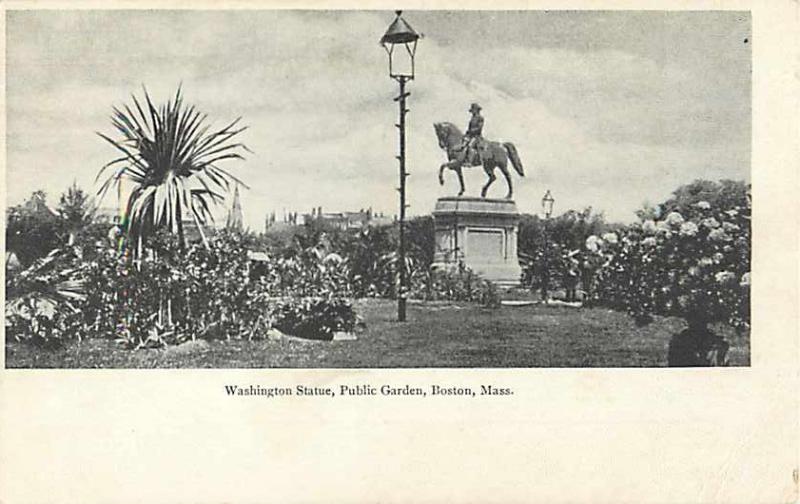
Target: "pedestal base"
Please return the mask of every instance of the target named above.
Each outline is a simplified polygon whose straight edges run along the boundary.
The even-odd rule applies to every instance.
[[[467,197],[447,197],[438,199],[433,213],[436,244],[433,267],[451,267],[457,265],[459,260],[486,279],[504,286],[514,286],[519,284],[521,273],[517,253],[517,239],[519,216],[515,203],[511,200]]]

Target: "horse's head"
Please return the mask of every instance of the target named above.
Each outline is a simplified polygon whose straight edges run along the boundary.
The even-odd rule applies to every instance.
[[[433,124],[439,145],[440,148],[444,149],[446,146],[444,142],[444,136],[442,133],[442,124],[438,122],[437,122]]]
[[[434,126],[440,148],[446,149],[460,143],[460,137],[462,136],[455,125],[447,122],[436,122]]]

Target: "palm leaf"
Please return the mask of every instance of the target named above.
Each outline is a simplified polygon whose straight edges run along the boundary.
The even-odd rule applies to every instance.
[[[224,202],[224,197],[210,187],[210,183],[223,190],[229,189],[232,182],[248,187],[243,182],[226,170],[219,167],[217,163],[244,159],[242,152],[250,152],[246,145],[231,140],[247,128],[238,126],[240,117],[218,130],[211,130],[207,116],[192,106],[185,105],[181,85],[176,91],[173,97],[159,107],[155,105],[146,88],[142,86],[143,100],[132,94],[132,104],[112,108],[111,124],[121,136],[116,139],[101,133],[97,134],[122,154],[104,165],[98,173],[97,180],[106,177],[98,192],[103,196],[110,187],[118,187],[123,178],[132,181],[135,186],[129,197],[124,217],[130,233],[143,233],[145,215],[154,228],[162,226],[174,231],[183,229],[179,222],[186,213],[200,223],[214,218],[209,205]],[[115,167],[114,172],[107,176],[107,169]]]

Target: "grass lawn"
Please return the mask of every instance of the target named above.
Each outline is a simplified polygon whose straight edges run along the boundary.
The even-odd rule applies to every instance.
[[[407,323],[395,322],[396,306],[394,302],[383,300],[360,300],[355,307],[367,324],[366,330],[357,333],[357,340],[326,342],[286,338],[278,340],[195,342],[165,349],[125,350],[109,340],[91,339],[67,344],[53,351],[11,341],[6,344],[6,367],[11,368],[25,367],[42,368],[250,368],[470,367],[638,367],[665,366],[668,342],[671,335],[683,329],[683,321],[673,318],[659,318],[647,327],[637,327],[627,315],[603,309],[533,306],[489,309],[469,304],[447,303],[410,303]],[[731,342],[730,365],[749,366],[749,335],[738,336],[733,330],[721,327],[716,329]]]

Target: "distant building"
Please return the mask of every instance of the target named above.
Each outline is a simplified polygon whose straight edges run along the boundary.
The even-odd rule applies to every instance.
[[[230,208],[226,221],[226,228],[241,231],[243,228],[243,214],[239,196],[238,183],[235,189],[231,210]]]
[[[117,207],[111,207],[105,206],[96,208],[94,212],[94,218],[95,222],[107,224],[117,224],[121,222],[121,213]]]
[[[392,223],[393,219],[385,216],[381,213],[374,213],[371,208],[355,211],[349,211],[329,213],[324,213],[322,207],[312,208],[311,213],[303,215],[305,222],[322,222],[339,229],[357,229],[372,226],[378,226]]]

